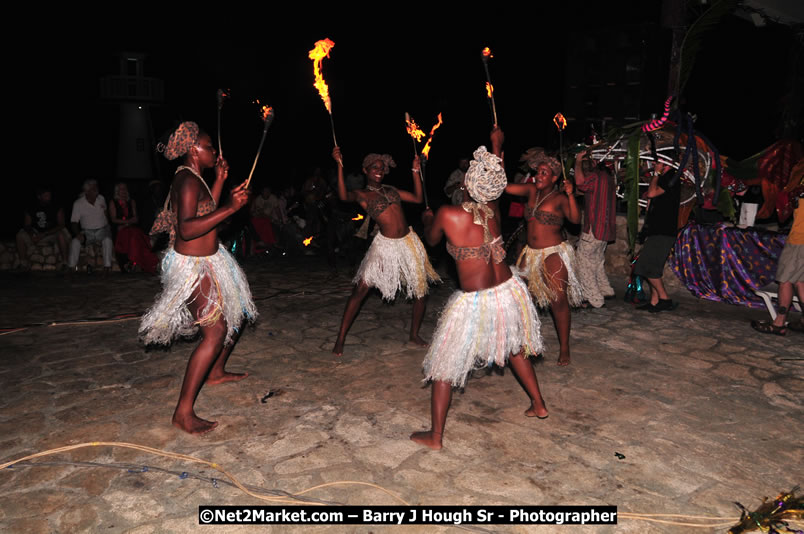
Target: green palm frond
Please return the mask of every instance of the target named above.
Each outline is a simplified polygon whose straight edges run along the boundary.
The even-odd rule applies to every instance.
[[[695,59],[700,49],[704,34],[719,23],[724,16],[736,8],[741,0],[717,0],[694,21],[687,30],[681,45],[680,64],[678,71],[678,82],[676,86],[680,95],[683,91],[684,87],[692,72]]]

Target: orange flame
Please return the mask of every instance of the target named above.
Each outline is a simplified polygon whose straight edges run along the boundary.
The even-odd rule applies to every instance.
[[[263,105],[260,109],[261,117],[263,121],[266,121],[273,117],[273,108],[269,106],[265,105]]]
[[[323,101],[328,112],[331,113],[331,100],[328,91],[328,87],[321,73],[321,65],[324,58],[329,56],[329,51],[336,44],[328,38],[326,39],[317,41],[313,50],[309,51],[308,57],[313,60],[314,68],[314,75],[315,79],[314,86],[318,91]]]
[[[493,56],[489,48],[490,47],[485,47],[482,52],[482,54],[484,57],[485,58],[493,58]]]
[[[488,98],[493,98],[493,92],[494,90],[493,85],[488,82],[486,82],[486,87]]]
[[[356,221],[359,221],[364,219],[364,216],[361,214],[356,214],[358,215],[350,220]]]
[[[426,144],[422,150],[422,154],[424,155],[425,159],[429,159],[429,154],[431,142],[433,138],[433,135],[436,129],[440,127],[443,123],[442,119],[442,115],[443,114],[439,113],[438,118],[438,122],[432,128],[430,132],[428,140]]]
[[[417,141],[420,142],[422,137],[426,136],[424,133],[410,116],[406,112],[406,120],[407,126],[406,128],[409,135]]]
[[[311,241],[313,240],[313,236],[311,236],[303,240],[303,243],[305,247],[310,245]]]
[[[553,121],[559,131],[563,131],[566,127],[567,126],[567,122],[564,116],[559,112],[554,116]]]

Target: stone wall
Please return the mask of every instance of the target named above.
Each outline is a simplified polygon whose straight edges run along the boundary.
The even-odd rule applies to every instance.
[[[63,268],[56,242],[49,244],[34,244],[31,251],[31,271],[55,271]],[[103,258],[100,244],[90,244],[83,247],[79,259],[78,267],[83,270],[89,265],[96,270],[101,270],[103,266]],[[15,242],[0,242],[0,271],[17,269],[20,265]],[[114,257],[112,263],[112,270],[116,271],[120,270]]]

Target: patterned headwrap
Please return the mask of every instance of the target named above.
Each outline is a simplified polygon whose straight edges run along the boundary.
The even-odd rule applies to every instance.
[[[471,162],[465,177],[465,185],[470,195],[475,201],[485,203],[497,199],[503,192],[507,184],[507,178],[500,158],[494,154],[487,152],[485,146],[480,146],[473,154],[474,158]]]
[[[191,121],[187,121],[181,123],[170,136],[167,145],[160,143],[157,146],[157,151],[162,152],[168,160],[173,160],[186,154],[192,146],[196,144],[199,136],[199,127],[197,123]]]
[[[384,165],[384,174],[388,174],[391,168],[395,168],[396,164],[390,155],[386,154],[376,154],[372,153],[367,155],[364,159],[362,164],[362,168],[366,169],[370,167],[372,164],[378,160],[382,161]]]
[[[561,164],[558,159],[547,155],[543,149],[539,148],[531,148],[523,156],[523,158],[531,169],[536,170],[540,164],[544,163],[549,166],[553,174],[557,176],[561,174]]]

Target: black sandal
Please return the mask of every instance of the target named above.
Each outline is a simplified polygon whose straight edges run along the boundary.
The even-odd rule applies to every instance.
[[[787,328],[786,326],[778,326],[774,325],[771,321],[762,321],[752,320],[751,323],[752,328],[762,333],[770,334],[774,334],[780,336],[785,336]]]
[[[787,327],[791,330],[798,332],[804,332],[804,321],[800,321],[796,322],[794,321],[789,323],[788,323]]]

